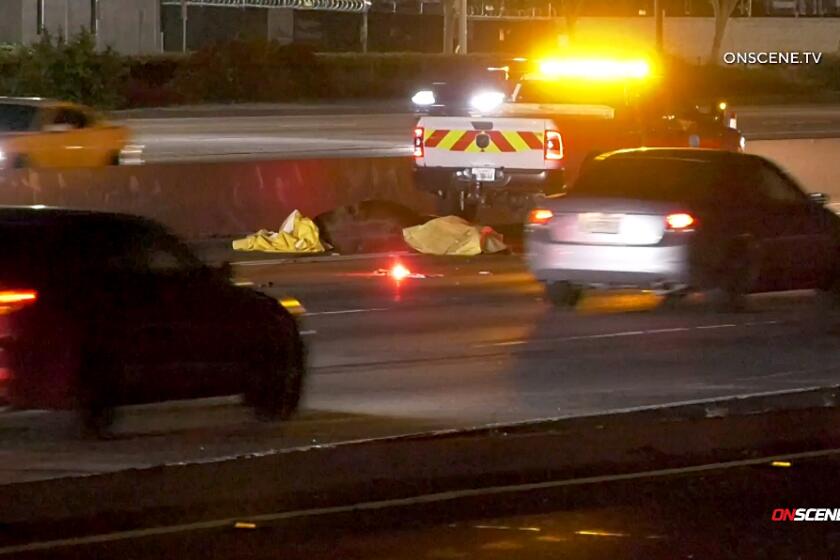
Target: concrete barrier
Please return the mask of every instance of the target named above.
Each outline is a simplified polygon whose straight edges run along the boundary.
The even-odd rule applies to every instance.
[[[96,475],[0,486],[0,526],[0,548],[26,542],[29,529],[37,526],[39,540],[70,533],[87,524],[102,528],[114,523],[125,529],[148,525],[152,512],[185,522],[397,498],[436,491],[673,468],[776,454],[787,454],[831,448],[840,442],[838,386],[813,389],[718,399],[686,405],[642,408],[618,413],[387,438],[270,452],[258,455],[186,464],[175,464]]]
[[[413,188],[410,158],[351,158],[212,163],[165,164],[109,168],[97,170],[25,170],[0,173],[0,205],[39,204],[134,213],[159,220],[186,238],[238,236],[263,228],[276,229],[291,210],[298,209],[306,215],[313,216],[366,200],[379,199],[399,203],[421,214],[434,213],[436,199]],[[789,170],[809,191],[824,191],[840,201],[840,166],[836,162],[836,154],[840,152],[840,139],[813,139],[749,141],[747,151],[770,158]],[[494,211],[482,214],[484,221],[495,223],[512,219],[507,213]]]
[[[168,164],[109,168],[97,170],[32,170],[10,171],[0,174],[0,205],[47,205],[134,213],[160,220],[185,237],[235,236],[264,228],[278,228],[290,211],[297,209],[310,216],[369,199],[383,199],[397,202],[420,212],[430,213],[434,207],[434,198],[414,190],[412,182],[410,160],[405,158],[283,160],[258,162]]]
[[[828,193],[835,201],[840,202],[840,165],[837,158],[840,153],[840,139],[836,138],[812,139],[760,140],[751,140],[747,142],[747,151],[774,161],[796,178],[807,191]]]

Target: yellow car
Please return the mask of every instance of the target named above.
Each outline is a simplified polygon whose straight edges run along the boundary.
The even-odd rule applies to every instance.
[[[58,168],[99,167],[127,163],[126,154],[131,151],[129,143],[130,133],[127,128],[107,122],[89,108],[71,103],[34,98],[0,98],[0,169],[19,168]]]

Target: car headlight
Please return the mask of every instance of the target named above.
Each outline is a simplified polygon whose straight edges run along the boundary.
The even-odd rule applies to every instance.
[[[739,139],[739,145],[741,150],[744,151],[745,149],[746,141],[744,136],[742,134]]]
[[[433,91],[429,90],[421,90],[416,93],[412,98],[412,102],[416,105],[422,106],[426,106],[435,105],[436,99]]]
[[[505,96],[503,93],[496,91],[484,91],[476,94],[471,98],[470,103],[471,107],[483,113],[490,112],[498,108],[505,101]]]
[[[5,167],[6,161],[6,156],[3,150],[1,148],[0,150],[0,168],[1,168]]]

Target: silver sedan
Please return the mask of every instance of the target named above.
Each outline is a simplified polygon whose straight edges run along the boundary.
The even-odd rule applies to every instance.
[[[559,305],[573,305],[584,286],[629,286],[657,289],[669,294],[681,294],[693,289],[716,291],[727,306],[741,306],[747,293],[806,288],[836,289],[840,262],[840,218],[824,207],[827,197],[819,193],[808,195],[791,179],[771,162],[757,156],[713,150],[644,148],[607,153],[592,160],[566,194],[548,199],[529,213],[525,236],[527,261],[535,277],[546,285],[548,297]]]

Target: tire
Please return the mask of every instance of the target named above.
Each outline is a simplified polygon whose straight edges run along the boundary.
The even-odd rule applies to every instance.
[[[29,159],[24,156],[20,155],[13,158],[12,169],[25,169],[30,167]]]
[[[84,436],[100,439],[105,439],[111,437],[111,431],[116,419],[116,407],[119,402],[121,383],[120,367],[117,360],[105,352],[97,351],[88,351],[82,361],[79,372],[78,399],[79,415]]]
[[[816,318],[822,323],[828,322],[833,323],[840,315],[840,266],[835,265],[832,271],[827,274],[818,287],[814,302],[816,314]],[[840,254],[840,251],[835,251],[835,254]]]
[[[445,216],[450,215],[454,215],[469,221],[474,221],[477,215],[479,205],[475,202],[467,200],[465,195],[462,191],[454,192],[451,191],[446,193],[440,204],[441,214]]]
[[[747,298],[758,276],[759,261],[757,248],[748,240],[737,240],[732,244],[723,260],[723,265],[719,272],[717,285],[711,292],[711,301],[718,312],[741,312],[747,309]]]
[[[120,155],[119,153],[114,153],[109,157],[108,161],[108,165],[111,166],[118,166],[121,164]]]
[[[270,348],[264,348],[257,352],[257,358],[252,365],[253,379],[244,400],[253,407],[257,419],[266,422],[289,419],[297,412],[301,398],[305,373],[305,357],[302,343],[296,328],[291,333],[281,328],[282,338],[267,344]]]
[[[579,300],[582,292],[582,287],[568,282],[555,282],[553,283],[547,283],[545,287],[546,295],[550,302],[557,307],[563,309],[568,309],[574,307]]]

